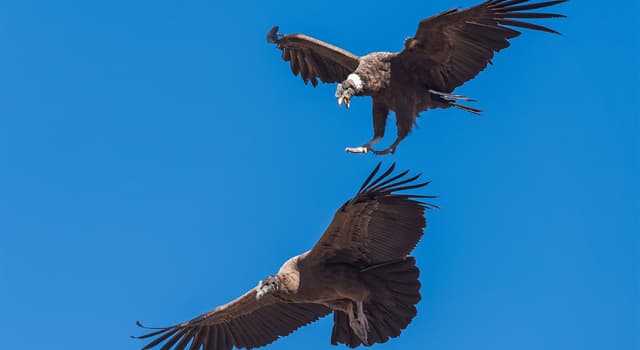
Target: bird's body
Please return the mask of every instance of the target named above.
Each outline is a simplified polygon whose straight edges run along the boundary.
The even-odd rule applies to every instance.
[[[414,124],[419,113],[430,108],[445,108],[450,107],[445,103],[432,99],[431,95],[414,75],[411,70],[405,68],[397,58],[397,54],[386,52],[375,52],[361,57],[358,67],[346,81],[358,79],[362,82],[362,89],[355,89],[355,96],[371,96],[373,100],[372,110],[374,137],[368,144],[361,147],[347,148],[350,153],[365,153],[371,151],[371,146],[383,137],[385,132],[387,119],[390,112],[396,112],[396,128],[398,132],[397,142],[388,151],[374,152],[378,154],[391,153],[408,134]]]
[[[341,263],[329,264],[314,261],[306,262],[305,258],[308,252],[290,259],[282,265],[276,276],[284,288],[272,294],[278,299],[296,303],[316,303],[324,305],[332,309],[340,309],[344,303],[343,300],[362,301],[366,299],[370,293],[369,289],[361,279],[362,274],[358,268],[351,264]]]
[[[474,77],[490,63],[494,54],[510,45],[508,40],[521,34],[508,26],[519,27],[554,33],[558,33],[549,28],[513,19],[565,17],[556,14],[528,12],[524,11],[555,5],[567,0],[555,0],[525,5],[530,0],[489,0],[479,5],[463,10],[452,9],[421,21],[415,36],[405,40],[403,51],[394,53],[386,52],[375,52],[359,57],[347,51],[303,34],[277,34],[277,25],[267,35],[268,42],[275,43],[282,52],[282,58],[290,63],[293,74],[301,76],[304,82],[316,86],[318,79],[325,83],[339,83],[335,96],[340,104],[344,103],[348,107],[353,96],[371,96],[373,100],[373,121],[374,137],[362,147],[346,148],[348,152],[384,154],[393,153],[398,145],[410,132],[420,112],[433,108],[446,108],[455,107],[478,115],[481,110],[457,103],[461,101],[473,101],[466,97],[452,93],[454,89]],[[384,136],[387,118],[391,110],[396,114],[397,137],[391,146],[382,151],[373,151],[372,146]]]
[[[359,64],[353,74],[355,74],[363,79],[363,87],[360,94],[375,97],[375,96],[384,97],[388,93],[391,82],[391,59],[394,55],[389,52],[374,52],[361,57]]]
[[[423,210],[434,206],[415,200],[415,198],[432,198],[428,196],[401,194],[395,192],[424,186],[429,183],[413,183],[419,176],[404,178],[408,171],[392,176],[393,166],[376,178],[380,164],[362,186],[355,197],[345,203],[336,213],[332,222],[312,249],[287,260],[274,275],[266,277],[254,288],[237,299],[189,321],[170,327],[163,328],[137,338],[155,338],[142,349],[150,349],[163,342],[162,350],[183,350],[190,344],[189,349],[228,350],[232,348],[253,348],[267,344],[301,327],[333,312],[334,324],[331,336],[331,344],[343,343],[351,347],[385,342],[391,337],[396,337],[411,321],[417,312],[415,305],[420,299],[419,271],[414,258],[408,256],[422,236],[426,222]]]

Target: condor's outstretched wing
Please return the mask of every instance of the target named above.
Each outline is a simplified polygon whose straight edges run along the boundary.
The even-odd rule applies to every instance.
[[[346,202],[336,213],[331,223],[317,243],[305,257],[303,261],[316,263],[321,261],[332,262],[347,262],[364,267],[392,260],[403,259],[411,252],[421,238],[426,224],[424,213],[425,208],[433,208],[437,206],[418,201],[417,198],[435,198],[428,196],[396,193],[400,191],[420,188],[430,183],[414,183],[421,175],[406,178],[408,170],[392,177],[395,163],[381,175],[375,178],[380,168],[379,164],[365,181],[355,197]]]
[[[256,297],[256,289],[254,288],[232,302],[218,307],[204,314],[189,321],[169,327],[156,329],[155,331],[135,338],[144,339],[148,338],[153,339],[142,350],[150,349],[161,345],[160,349],[165,350],[173,349],[178,350],[199,350],[202,345],[202,350],[230,350],[234,347],[239,348],[253,348],[267,345],[282,336],[286,336],[295,330],[326,315],[332,310],[320,304],[304,304],[282,303],[271,295],[266,295],[258,301]],[[138,323],[139,327],[145,327]]]
[[[348,75],[356,69],[359,63],[359,57],[345,50],[314,38],[301,34],[277,34],[278,27],[276,26],[271,29],[267,35],[267,41],[271,43],[275,43],[282,52],[282,57],[284,61],[290,62],[291,69],[294,75],[300,75],[305,83],[311,82],[314,87],[318,84],[317,78],[324,83],[331,83],[340,82],[346,80]]]
[[[558,14],[530,12],[525,11],[551,6],[568,0],[556,0],[530,4],[518,5],[530,0],[490,0],[476,6],[462,10],[452,9],[421,21],[414,38],[410,38],[405,41],[405,48],[395,57],[409,73],[418,78],[420,82],[430,89],[448,93],[472,78],[485,69],[495,53],[509,46],[509,40],[522,33],[506,26],[525,28],[558,34],[555,30],[542,26],[518,20],[525,19],[566,17]]]

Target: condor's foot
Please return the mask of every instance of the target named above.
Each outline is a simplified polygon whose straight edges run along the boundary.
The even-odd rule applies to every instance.
[[[397,145],[393,145],[389,147],[388,148],[381,151],[376,150],[372,149],[369,149],[369,153],[370,152],[376,155],[381,155],[394,154],[396,150]]]
[[[382,151],[379,151],[371,149],[370,151],[376,155],[381,155],[394,154],[395,152],[395,148],[388,148]]]
[[[353,303],[350,303],[348,308],[349,314],[349,324],[354,333],[359,337],[363,344],[368,345],[368,333],[370,329],[369,323],[367,318],[364,312],[363,302],[357,302],[357,314],[354,314],[353,309]]]
[[[400,143],[406,136],[406,134],[402,134],[404,135],[399,135],[393,143],[387,149],[380,151],[370,149],[368,150],[376,155],[381,155],[394,154],[396,150],[397,147]]]
[[[370,149],[366,146],[362,146],[360,147],[349,147],[345,148],[345,151],[351,153],[367,153],[373,150]]]
[[[362,147],[348,147],[344,149],[349,153],[372,153],[376,155],[384,155],[391,154],[395,153],[395,147],[391,147],[381,151],[375,150],[369,147],[365,146],[360,146]]]

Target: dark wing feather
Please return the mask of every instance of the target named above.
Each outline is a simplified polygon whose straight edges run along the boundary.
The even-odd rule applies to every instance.
[[[253,348],[267,345],[280,337],[285,336],[299,328],[329,314],[331,309],[319,304],[307,304],[285,303],[279,301],[269,294],[257,301],[255,288],[231,302],[218,307],[209,312],[184,323],[156,330],[150,333],[135,338],[144,339],[153,338],[142,350],[150,349],[162,344],[161,350],[184,350],[188,344],[190,349],[217,350],[229,350],[233,348]],[[139,327],[145,327],[138,323]]]
[[[333,220],[320,239],[303,260],[309,262],[345,262],[360,264],[364,267],[395,259],[403,259],[412,251],[422,236],[426,223],[424,212],[426,208],[432,208],[436,206],[419,201],[418,198],[435,198],[431,196],[401,194],[396,192],[427,186],[429,182],[415,183],[420,175],[406,179],[407,171],[392,177],[395,164],[377,178],[375,177],[380,169],[380,163],[365,181],[355,197],[345,203],[336,213]]]
[[[317,78],[326,83],[332,83],[345,81],[347,76],[355,70],[359,63],[359,57],[345,50],[314,38],[301,34],[276,34],[278,27],[274,27],[268,34],[268,41],[276,44],[279,49],[282,50],[282,60],[289,61],[293,75],[300,75],[305,83],[311,82],[314,87],[318,84]]]
[[[557,33],[554,29],[514,19],[525,18],[549,18],[566,16],[550,13],[521,12],[554,5],[568,0],[558,0],[522,5],[530,0],[490,0],[476,6],[462,10],[452,9],[421,21],[415,36],[405,41],[405,48],[396,57],[406,69],[419,79],[421,83],[434,90],[449,93],[484,70],[494,54],[510,45],[508,40],[520,35],[520,32],[505,26],[525,28],[553,33]]]

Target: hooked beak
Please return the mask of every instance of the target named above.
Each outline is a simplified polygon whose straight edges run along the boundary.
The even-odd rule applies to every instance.
[[[338,99],[338,105],[342,105],[340,104],[344,103],[347,109],[350,107],[350,102],[349,98],[345,97],[341,97],[343,98]]]

